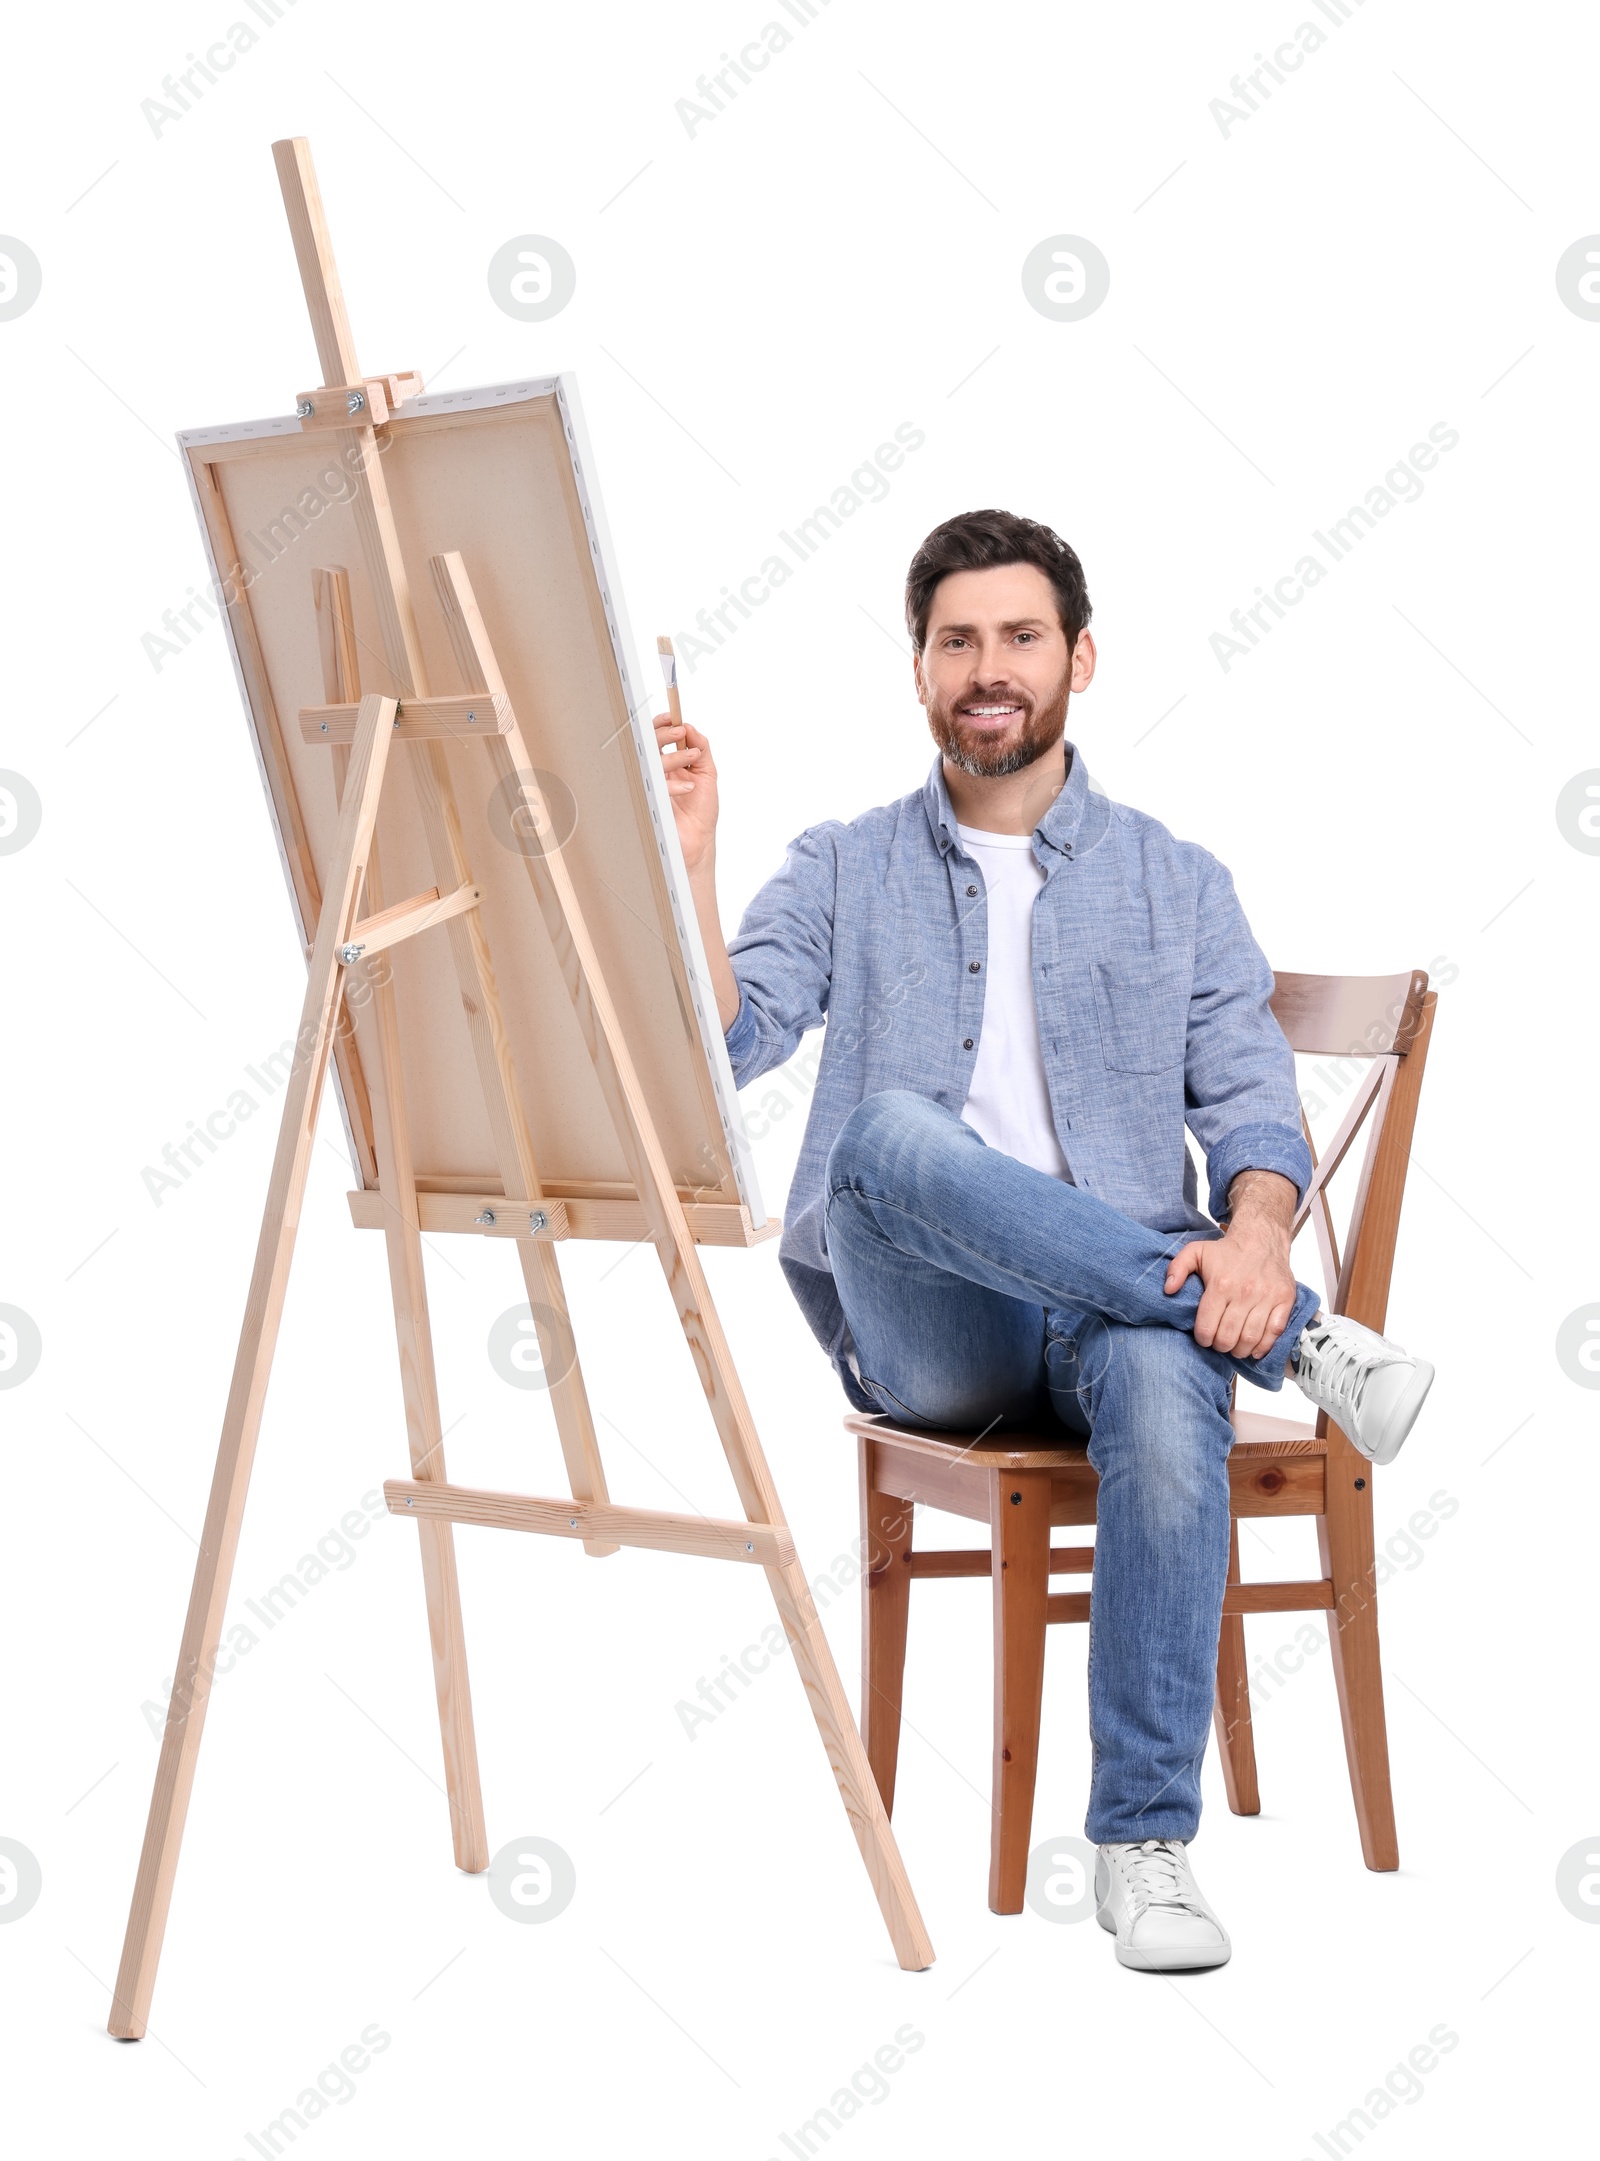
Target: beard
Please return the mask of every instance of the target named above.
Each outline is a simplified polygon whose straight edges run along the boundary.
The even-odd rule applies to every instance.
[[[969,693],[954,701],[932,696],[926,710],[930,732],[945,759],[961,771],[978,778],[999,778],[1022,771],[1058,746],[1063,738],[1069,697],[1069,675],[1064,674],[1056,692],[1038,704],[1026,690],[1008,690],[993,696],[978,698]],[[964,703],[983,704],[1016,703],[1022,711],[1003,735],[971,728],[957,708]]]

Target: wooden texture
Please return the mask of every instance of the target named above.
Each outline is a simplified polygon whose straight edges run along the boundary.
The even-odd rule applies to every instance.
[[[325,385],[360,382],[361,377],[308,140],[301,138],[279,140],[271,146]]]
[[[638,1197],[554,1189],[547,1184],[538,1205],[565,1216],[565,1235],[636,1244],[650,1236],[646,1214]],[[430,1234],[491,1234],[476,1220],[483,1212],[527,1207],[526,1197],[507,1199],[497,1188],[486,1186],[478,1191],[461,1193],[419,1192],[422,1230]],[[684,1202],[685,1219],[697,1244],[745,1247],[778,1236],[781,1226],[775,1222],[752,1230],[747,1212],[735,1205]],[[377,1192],[351,1192],[346,1196],[355,1228],[382,1229],[383,1203]]]
[[[503,697],[456,695],[446,697],[402,698],[397,709],[396,736],[403,741],[445,740],[472,742],[487,734],[504,732],[509,720],[509,702]],[[299,715],[300,736],[308,745],[325,747],[350,741],[353,732],[357,707],[347,700],[301,707]]]
[[[657,655],[662,662],[666,681],[665,693],[667,700],[669,718],[675,727],[684,725],[680,693],[676,678],[676,660],[672,639],[665,635],[657,635]]]
[[[993,1560],[991,1552],[974,1548],[949,1550],[921,1550],[910,1553],[908,1562],[910,1577],[960,1578],[988,1577],[992,1574]],[[1095,1548],[1087,1547],[1051,1548],[1048,1555],[1049,1574],[1092,1574]]]
[[[875,1442],[863,1435],[858,1446],[862,1534],[862,1649],[860,1725],[869,1764],[886,1813],[892,1814],[898,1762],[910,1583],[914,1565],[912,1505],[878,1488],[875,1477]]]
[[[352,928],[350,944],[361,948],[361,957],[368,957],[478,906],[482,895],[476,886],[467,883],[444,895],[435,887],[359,920]]]
[[[361,671],[347,571],[341,566],[314,567],[312,574],[313,605],[324,694],[330,703],[319,710],[345,712],[359,709]],[[400,709],[397,705],[396,722],[400,720]]]
[[[1332,1587],[1336,1619],[1329,1640],[1361,1845],[1368,1868],[1387,1871],[1399,1869],[1379,1646],[1371,1466],[1323,1416],[1318,1421],[1327,1441],[1327,1507],[1317,1524],[1320,1561]],[[1341,1309],[1381,1333],[1386,1321],[1389,1288],[1413,1132],[1437,997],[1431,992],[1423,1000],[1409,1053],[1401,1060],[1381,1127],[1363,1162],[1356,1206],[1361,1235],[1350,1234],[1340,1286]]]
[[[246,593],[240,556],[217,475],[204,459],[190,458],[191,483],[208,547],[219,577],[242,688],[252,714],[254,746],[269,799],[303,946],[309,953],[321,912],[322,873],[300,805],[296,775],[290,762],[266,658],[259,641]],[[341,1107],[359,1175],[366,1185],[376,1183],[370,1105],[350,1008],[341,1004],[335,1054]],[[314,666],[337,666],[341,656],[325,643],[319,616]],[[316,792],[321,805],[325,780]]]
[[[1329,1610],[1333,1605],[1332,1585],[1324,1579],[1303,1579],[1274,1583],[1231,1585],[1224,1591],[1223,1619],[1261,1613]],[[1092,1592],[1050,1593],[1047,1618],[1050,1624],[1089,1622],[1092,1616]]]
[[[1050,1525],[1094,1522],[1097,1479],[1083,1445],[1030,1431],[962,1433],[900,1425],[886,1416],[851,1412],[844,1420],[861,1453],[863,1550],[884,1551],[883,1527],[916,1502],[992,1524],[993,1552],[912,1550],[908,1518],[894,1568],[877,1565],[864,1582],[862,1672],[873,1679],[872,1709],[864,1687],[863,1722],[891,1784],[912,1579],[995,1576],[996,1743],[989,1903],[1001,1912],[1018,1910],[1028,1822],[1020,1795],[1032,1792],[1029,1722],[1047,1625],[1090,1621],[1091,1591],[1049,1592],[1048,1573],[1092,1558],[1092,1548],[1047,1549]],[[1218,1653],[1215,1727],[1230,1807],[1239,1814],[1260,1813],[1244,1626],[1249,1614],[1331,1611],[1329,1637],[1359,1835],[1368,1868],[1398,1867],[1378,1639],[1371,1466],[1321,1414],[1314,1423],[1235,1409],[1228,1469],[1233,1522]],[[1436,1004],[1423,971],[1356,979],[1278,975],[1274,1007],[1294,1050],[1369,1061],[1299,1212],[1299,1225],[1314,1215],[1333,1309],[1383,1331],[1413,1132]],[[1240,1580],[1239,1518],[1308,1515],[1315,1518],[1322,1574],[1312,1579],[1246,1584]],[[1043,1524],[1017,1559],[1017,1600],[1007,1608],[999,1577],[998,1494],[1019,1493],[1017,1511]],[[1341,1257],[1327,1200],[1327,1183],[1351,1156],[1363,1125],[1367,1128]]]
[[[1232,1513],[1237,1517],[1298,1516],[1317,1512],[1322,1507],[1326,1490],[1326,1467],[1324,1457],[1288,1454],[1275,1458],[1237,1457],[1231,1452],[1228,1464]]]
[[[1427,974],[1421,970],[1389,976],[1349,977],[1275,974],[1271,1007],[1291,1047],[1300,1054],[1361,1059],[1408,1049],[1419,1019],[1422,999],[1427,987]]]
[[[1334,1602],[1332,1584],[1323,1577],[1297,1580],[1230,1585],[1225,1592],[1223,1615],[1330,1610]]]
[[[1415,1121],[1437,998],[1431,992],[1422,1002],[1418,1025],[1409,1051],[1395,1071],[1385,1115],[1362,1162],[1336,1302],[1337,1310],[1381,1332],[1386,1323],[1389,1291]]]
[[[110,2021],[112,2034],[135,2039],[144,2033],[210,1691],[210,1685],[313,1145],[316,1111],[330,1053],[342,983],[336,950],[347,936],[360,894],[390,741],[394,701],[375,696],[365,701],[330,861],[297,1040],[297,1057],[286,1084],[278,1142],[171,1698]]]
[[[1098,1477],[1082,1444],[1016,1446],[994,1447],[980,1436],[903,1427],[871,1414],[851,1414],[844,1420],[848,1431],[876,1436],[882,1472],[902,1497],[985,1522],[988,1505],[972,1474],[999,1464],[1014,1470],[1033,1469],[1051,1472],[1052,1524],[1093,1522]],[[1240,1516],[1304,1515],[1320,1509],[1325,1488],[1324,1444],[1295,1422],[1257,1418],[1252,1428],[1260,1439],[1232,1449],[1228,1465],[1233,1512]],[[1281,1424],[1285,1433],[1281,1444],[1269,1430]]]
[[[1008,1431],[997,1434],[956,1433],[899,1424],[879,1414],[851,1412],[843,1420],[847,1431],[894,1441],[897,1454],[920,1453],[931,1464],[949,1465],[955,1458],[970,1459],[982,1469],[1054,1469],[1087,1462],[1083,1446],[1068,1442],[1052,1443],[1036,1435]]]
[[[613,1551],[624,1546],[774,1567],[790,1566],[796,1556],[793,1540],[786,1527],[574,1500],[564,1500],[478,1489],[388,1480],[383,1489],[388,1509],[395,1515],[481,1526],[492,1526],[575,1539]]]
[[[1229,1461],[1253,1463],[1304,1456],[1321,1457],[1325,1452],[1325,1443],[1318,1431],[1316,1418],[1295,1419],[1243,1410],[1235,1406],[1230,1417],[1235,1439]],[[1277,1400],[1305,1401],[1286,1387]]]
[[[1214,1712],[1214,1728],[1229,1808],[1234,1814],[1259,1815],[1260,1799],[1248,1681],[1247,1649],[1242,1616],[1228,1613],[1225,1607],[1220,1629]],[[1230,1522],[1230,1545],[1227,1581],[1230,1590],[1241,1584],[1238,1524]]]
[[[1051,1593],[1046,1600],[1046,1620],[1049,1625],[1089,1623],[1091,1617],[1092,1593],[1087,1591],[1061,1593]]]
[[[380,378],[363,378],[369,382],[376,380],[382,384],[388,404],[392,411],[408,399],[422,395],[425,390],[425,384],[420,374],[413,371],[390,373]]]
[[[988,1904],[997,1914],[1019,1913],[1023,1907],[1038,1758],[1049,1593],[1050,1479],[1048,1471],[994,1471],[986,1471],[992,1539],[993,1643],[993,1756],[991,1798],[993,1821]]]
[[[1339,1251],[1328,1188],[1374,1102],[1386,1100],[1386,1088],[1391,1084],[1397,1057],[1380,1055],[1371,1061],[1367,1074],[1359,1081],[1341,1124],[1319,1157],[1303,1109],[1302,1125],[1313,1162],[1313,1175],[1295,1213],[1292,1235],[1296,1235],[1309,1216],[1315,1215],[1319,1252],[1330,1297],[1340,1273]]]
[[[321,428],[348,428],[357,423],[373,427],[385,425],[390,417],[385,386],[375,379],[357,384],[322,386],[297,393],[296,411],[303,430],[309,431]],[[352,400],[358,401],[352,411]]]
[[[379,1054],[373,1098],[374,1128],[409,1454],[415,1479],[442,1483],[447,1479],[420,1231],[401,1069],[398,1016],[387,974],[360,963],[372,999]],[[474,1874],[488,1868],[489,1854],[476,1749],[453,1534],[447,1521],[430,1520],[421,1533],[421,1562],[454,1853],[457,1867]],[[366,868],[366,905],[382,910],[381,878],[375,843]]]

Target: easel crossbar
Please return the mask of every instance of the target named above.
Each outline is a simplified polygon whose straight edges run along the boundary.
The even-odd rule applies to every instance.
[[[347,966],[405,940],[434,925],[448,921],[478,905],[482,896],[477,885],[465,884],[443,897],[437,886],[355,923],[348,940],[340,949],[340,960]]]
[[[635,1244],[650,1237],[650,1227],[637,1194],[564,1193],[546,1188],[539,1202],[506,1197],[502,1191],[486,1187],[469,1193],[418,1193],[420,1231],[431,1234],[527,1235],[527,1209],[548,1211],[551,1229],[541,1235],[583,1237]],[[779,1226],[774,1220],[760,1232],[751,1232],[747,1213],[740,1205],[685,1202],[686,1223],[697,1243],[741,1247],[778,1235]],[[378,1191],[358,1190],[346,1194],[354,1228],[382,1230],[388,1221],[388,1205]],[[562,1228],[555,1229],[559,1210]]]
[[[406,697],[400,699],[394,724],[395,739],[401,741],[469,741],[509,732],[515,723],[509,699],[505,695],[485,692],[469,695],[424,698]],[[353,742],[358,708],[353,701],[300,707],[299,718],[302,737],[308,743],[335,747]]]
[[[788,1527],[670,1512],[654,1512],[626,1506],[527,1496],[427,1481],[387,1480],[382,1489],[390,1514],[510,1529],[769,1566],[786,1566],[797,1558]]]

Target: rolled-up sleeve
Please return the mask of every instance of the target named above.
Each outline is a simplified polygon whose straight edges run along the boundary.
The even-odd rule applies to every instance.
[[[793,1055],[804,1035],[826,1019],[833,968],[833,932],[837,883],[837,835],[845,829],[835,820],[804,832],[789,844],[784,866],[761,887],[749,905],[727,950],[740,991],[740,1008],[724,1036],[736,1086],[742,1088]]]
[[[1291,1181],[1302,1196],[1312,1174],[1310,1151],[1303,1135],[1293,1054],[1270,1007],[1273,975],[1249,928],[1227,870],[1206,855],[1198,895],[1194,975],[1189,1013],[1185,1065],[1186,1119],[1207,1157],[1210,1213],[1220,1223],[1228,1215],[1228,1187],[1242,1170],[1274,1171]]]

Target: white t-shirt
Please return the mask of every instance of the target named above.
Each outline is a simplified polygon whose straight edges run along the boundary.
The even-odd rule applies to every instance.
[[[987,963],[981,1032],[968,1095],[960,1116],[993,1148],[1050,1175],[1071,1183],[1071,1175],[1054,1128],[1042,1058],[1031,968],[1032,910],[1046,875],[1033,856],[1033,837],[976,830],[958,826],[962,842],[981,867],[987,899]]]

